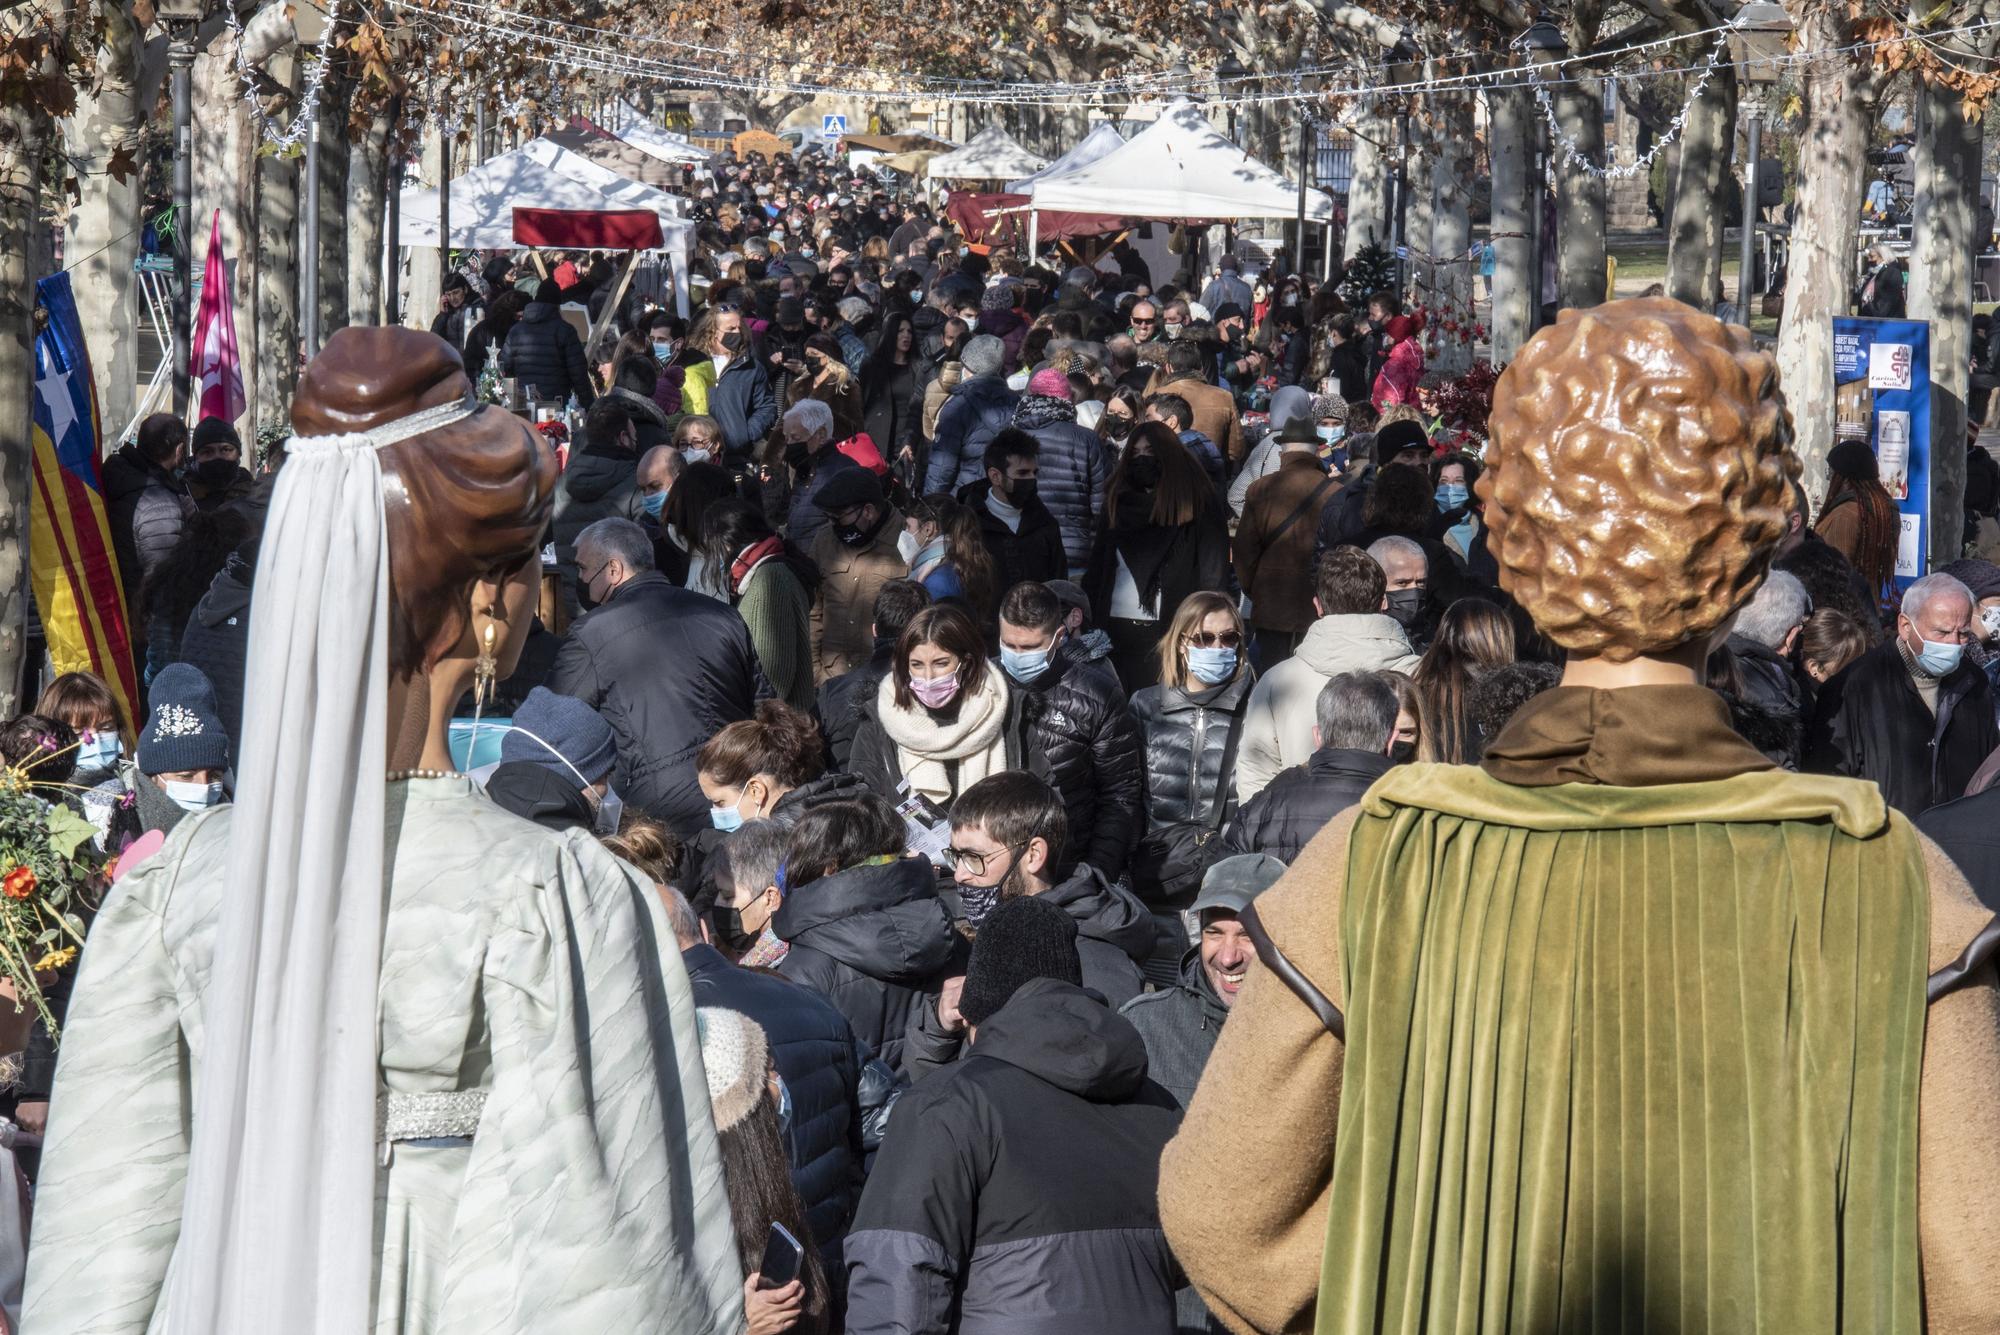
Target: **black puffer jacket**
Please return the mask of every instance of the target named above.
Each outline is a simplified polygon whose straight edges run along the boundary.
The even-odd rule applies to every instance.
[[[818,688],[817,705],[822,730],[834,767],[844,769],[849,766],[854,739],[862,722],[873,718],[880,684],[893,670],[895,643],[878,638],[869,661],[849,672],[828,679]]]
[[[1395,766],[1387,756],[1349,748],[1323,748],[1314,752],[1306,764],[1283,771],[1245,805],[1223,833],[1222,856],[1249,853],[1266,853],[1289,865],[1320,830],[1347,807],[1354,805],[1375,781]]]
[[[558,570],[565,582],[573,585],[578,580],[574,546],[580,533],[591,524],[605,518],[622,518],[637,522],[645,516],[636,478],[638,457],[618,449],[614,443],[601,447],[592,444],[573,454],[558,483],[551,528]]]
[[[1736,657],[1743,698],[1747,703],[1774,714],[1798,715],[1804,707],[1804,695],[1797,677],[1787,660],[1765,645],[1741,635],[1731,635],[1726,643]]]
[[[1015,409],[1013,425],[1033,435],[1039,444],[1038,495],[1060,528],[1069,568],[1081,571],[1088,561],[1113,462],[1105,442],[1093,431],[1077,424],[1075,406],[1066,399],[1036,394],[1025,395]]]
[[[936,892],[936,875],[924,858],[903,858],[891,863],[853,867],[805,885],[790,893],[774,918],[774,932],[792,947],[778,967],[784,976],[821,992],[846,1017],[856,1036],[895,1069],[901,1068],[903,1034],[913,1012],[937,991],[963,944]]]
[[[618,750],[613,785],[629,806],[662,821],[683,837],[710,827],[709,804],[697,785],[694,758],[700,746],[727,724],[750,717],[759,694],[768,694],[745,624],[735,610],[714,599],[677,588],[654,570],[620,584],[605,603],[576,620],[558,654],[548,685],[557,693],[577,697],[600,711],[613,728]]]
[[[987,502],[991,489],[991,483],[981,480],[961,490],[958,500],[971,509],[978,521],[982,542],[993,562],[997,587],[1002,594],[1022,582],[1047,582],[1068,577],[1068,562],[1063,535],[1054,517],[1038,497],[1023,507],[1018,530],[1012,529],[988,508]]]
[[[239,554],[233,552],[193,611],[181,635],[178,661],[198,667],[215,687],[218,716],[230,739],[232,760],[240,743],[253,567]]]
[[[791,1116],[785,1135],[787,1159],[829,1278],[842,1278],[842,1244],[864,1181],[861,1109],[857,1090],[867,1053],[859,1051],[850,1025],[837,1009],[815,991],[761,971],[734,967],[712,946],[697,943],[682,952],[697,1007],[722,1007],[746,1015],[764,1030],[775,1066],[791,1099]]]
[[[1008,729],[1027,768],[1056,788],[1067,810],[1070,855],[1115,880],[1122,875],[1143,823],[1142,744],[1118,680],[1104,667],[1082,661],[1067,640],[1056,648],[1047,671],[1032,684],[1011,683]]]
[[[178,542],[186,519],[196,509],[184,483],[172,472],[147,459],[134,444],[127,444],[105,460],[101,473],[104,503],[127,602],[136,606],[145,577],[170,554]]]
[[[871,790],[860,777],[850,773],[836,771],[823,774],[789,791],[776,802],[769,813],[769,818],[790,829],[812,808],[834,801],[853,800],[868,796]]]
[[[1244,665],[1234,680],[1196,692],[1165,684],[1143,688],[1132,697],[1131,710],[1144,742],[1147,822],[1149,830],[1183,821],[1214,822],[1218,800],[1226,804],[1223,820],[1235,809],[1234,776],[1223,772],[1231,726],[1238,727],[1256,676]]]
[[[1038,897],[1061,908],[1076,922],[1083,986],[1102,995],[1114,1009],[1140,994],[1144,980],[1139,968],[1152,954],[1157,937],[1153,916],[1136,897],[1108,881],[1102,873],[1088,864],[1077,864],[1066,878]]]
[[[509,330],[501,357],[501,368],[525,387],[532,387],[540,400],[563,401],[573,394],[581,407],[588,407],[597,395],[588,373],[582,340],[552,303],[532,302],[527,305],[520,320]]]

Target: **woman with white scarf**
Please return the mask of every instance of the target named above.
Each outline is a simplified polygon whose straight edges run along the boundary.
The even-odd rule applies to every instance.
[[[1008,686],[1004,675],[988,658],[984,640],[965,611],[947,604],[924,609],[909,623],[899,641],[891,674],[880,685],[876,718],[862,723],[851,754],[851,768],[879,795],[894,804],[913,791],[946,811],[959,793],[990,774],[1019,767],[1010,751]]]

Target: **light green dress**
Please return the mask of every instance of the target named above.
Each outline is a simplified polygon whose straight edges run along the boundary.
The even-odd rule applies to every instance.
[[[385,834],[389,860],[380,982],[379,1045],[383,1090],[397,1095],[485,1091],[469,1135],[391,1143],[376,1162],[378,1272],[372,1326],[377,1335],[650,1332],[733,1335],[742,1328],[741,1279],[685,970],[652,888],[583,834],[556,834],[500,810],[463,777],[390,784]],[[192,1077],[202,1058],[203,1008],[232,810],[226,807],[185,820],[159,853],[116,885],[88,937],[64,1035],[34,1226],[24,1326],[38,1335],[135,1335],[158,1330],[171,1277],[188,1154]]]

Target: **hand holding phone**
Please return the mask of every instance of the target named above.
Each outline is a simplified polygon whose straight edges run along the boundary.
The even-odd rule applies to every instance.
[[[756,1278],[758,1287],[762,1289],[782,1289],[802,1275],[804,1253],[803,1246],[782,1223],[772,1222],[765,1250]]]

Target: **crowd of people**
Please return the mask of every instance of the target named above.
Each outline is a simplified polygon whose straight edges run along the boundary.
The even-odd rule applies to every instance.
[[[1501,585],[1522,554],[1497,550],[1479,456],[1435,432],[1419,319],[1385,291],[1349,311],[1338,288],[1233,256],[1159,282],[1123,241],[1087,265],[962,246],[947,222],[863,176],[782,160],[729,167],[689,193],[700,236],[693,320],[628,298],[588,349],[562,309],[603,315],[616,293],[602,258],[563,258],[547,278],[505,254],[451,280],[433,333],[454,348],[437,384],[492,367],[582,410],[526,573],[427,642],[465,668],[429,677],[437,712],[499,747],[467,780],[490,815],[453,830],[438,812],[391,815],[441,846],[392,858],[391,885],[547,860],[533,827],[563,837],[558,880],[609,876],[655,896],[690,985],[710,1115],[726,1198],[727,1321],[711,1324],[692,1280],[645,1329],[740,1331],[1187,1332],[1293,1328],[1218,1302],[1218,1281],[1168,1242],[1160,1166],[1248,980],[1271,963],[1253,939],[1259,896],[1410,765],[1478,766],[1561,679],[1572,648]],[[1823,497],[1787,477],[1770,572],[1701,664],[1728,731],[1777,769],[1869,779],[2000,907],[1992,843],[2000,780],[2000,565],[1970,558],[1898,588],[1895,513],[1865,443],[1836,448]],[[245,723],[261,691],[250,632],[291,450],[249,459],[229,424],[157,416],[106,465],[106,493],[147,687],[136,719],[88,674],[64,675],[0,739],[6,759],[88,815],[111,856],[159,831],[176,866],[221,858],[208,814],[244,801]],[[77,1139],[108,1117],[38,1022],[10,1098],[17,1125],[50,1136],[49,1240],[28,1257],[30,1331],[145,1331],[166,1273],[157,1236],[91,1280],[76,1193],[111,1190]],[[501,1089],[501,1022],[436,983],[423,1032],[382,1022],[387,1089]],[[421,1267],[462,1224],[419,1210],[377,1244],[406,1294],[376,1329],[443,1329],[435,1303],[472,1300]],[[382,1150],[478,1179],[495,1103],[479,1119],[430,1125]],[[76,1040],[101,1054],[116,997],[86,1010]],[[800,1244],[794,1264],[767,1278],[778,1232]],[[404,918],[384,949],[419,948],[423,921]],[[514,640],[499,654],[471,631],[483,614]],[[1221,1187],[1205,1205],[1220,1227],[1239,1204]],[[50,989],[61,1010],[92,949]],[[1212,1163],[1217,1184],[1255,1165]],[[139,985],[87,972],[101,992]]]

